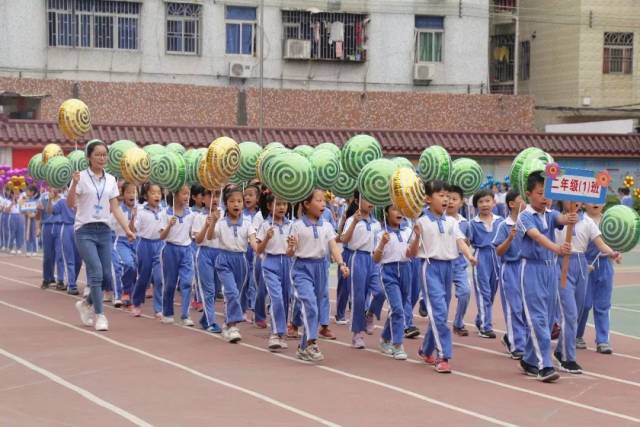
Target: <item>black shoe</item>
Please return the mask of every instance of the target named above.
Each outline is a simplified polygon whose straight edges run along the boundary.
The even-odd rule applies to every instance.
[[[67,289],[67,285],[62,281],[58,281],[56,284],[56,289],[62,291],[68,290]]]
[[[455,326],[453,326],[453,333],[459,336],[468,336],[469,334],[468,330],[463,326],[459,328]]]
[[[220,293],[216,293],[215,299],[220,301],[224,299],[222,292],[218,292]]]
[[[501,342],[504,346],[507,352],[507,353],[511,353],[511,344],[509,339],[507,335],[506,334],[502,336],[501,341]]]
[[[68,294],[76,296],[79,295],[79,292],[77,288],[68,288],[67,292]]]
[[[404,330],[404,337],[408,339],[412,339],[418,337],[420,333],[420,331],[417,327],[413,326],[410,327]]]
[[[480,337],[490,339],[494,339],[496,338],[496,334],[492,330],[486,331],[479,330],[479,333],[478,333]]]
[[[54,283],[53,282],[49,282],[45,280],[43,280],[41,285],[41,289],[48,289],[50,284],[50,283]]]
[[[418,309],[419,315],[422,317],[428,317],[428,313],[424,300],[420,300],[418,306],[419,306]]]
[[[521,360],[523,357],[524,356],[523,352],[517,350],[510,353],[510,358],[513,360]]]
[[[520,360],[520,367],[525,375],[533,377],[537,377],[539,373],[539,372],[538,368],[534,366],[529,364],[523,360]]]
[[[559,379],[561,377],[560,376],[553,367],[546,367],[539,371],[537,377],[535,378],[539,381],[547,383],[553,382]]]
[[[581,366],[574,361],[565,361],[560,363],[560,370],[568,373],[575,374],[582,374],[582,370]]]

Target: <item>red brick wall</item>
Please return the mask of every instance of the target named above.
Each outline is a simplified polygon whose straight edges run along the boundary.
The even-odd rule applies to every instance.
[[[404,129],[452,131],[498,131],[527,132],[534,131],[534,101],[532,97],[524,96],[430,94],[406,92],[370,92],[364,95],[359,92],[265,89],[265,127],[325,128]],[[80,84],[80,98],[89,104],[95,123],[131,124],[232,126],[236,124],[238,91],[237,87],[222,87],[147,83],[84,82]],[[73,96],[73,82],[61,80],[11,79],[0,77],[0,89],[27,94],[50,94],[42,101],[41,120],[55,120],[57,109],[63,100]],[[258,114],[259,98],[257,89],[247,89],[247,114],[249,126],[258,126]]]

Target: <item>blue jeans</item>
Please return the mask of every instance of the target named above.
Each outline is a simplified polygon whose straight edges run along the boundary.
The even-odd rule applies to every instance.
[[[85,265],[88,286],[90,286],[90,293],[87,298],[87,303],[94,306],[94,310],[96,314],[103,314],[103,286],[108,286],[112,281],[112,249],[111,230],[108,225],[101,223],[90,223],[84,225],[75,232],[75,238],[78,251]]]

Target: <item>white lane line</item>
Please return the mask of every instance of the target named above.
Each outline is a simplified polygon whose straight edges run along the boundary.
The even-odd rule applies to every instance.
[[[299,359],[280,353],[273,353],[265,349],[249,344],[240,342],[239,345],[249,348],[290,360],[307,364],[319,369],[330,370],[330,372],[361,381],[374,384],[418,399],[439,406],[498,425],[505,426],[513,426],[513,424],[488,416],[468,410],[464,408],[449,404],[409,390],[374,380],[370,378],[359,376],[348,372],[300,361]],[[102,335],[85,330],[64,322],[44,316],[16,306],[13,307],[23,311],[54,322],[95,336],[136,352],[145,352],[136,348],[110,340]],[[220,336],[197,329],[184,327],[184,329],[195,332],[199,332],[218,339],[224,341]],[[0,278],[28,286],[38,288],[36,285],[2,276]],[[52,293],[63,296],[69,296],[70,295],[52,291]],[[122,311],[106,305],[107,307],[122,313]],[[154,320],[154,318],[144,314],[143,317]],[[0,300],[0,304],[12,305]],[[200,376],[205,374],[198,373]],[[325,424],[328,425],[337,425],[335,424]],[[151,355],[154,358],[158,357]],[[175,363],[170,361],[166,362]]]
[[[133,414],[99,397],[87,390],[69,382],[50,371],[34,364],[0,347],[0,354],[29,369],[70,390],[76,393],[96,405],[104,408],[123,418],[133,424],[139,426],[148,427],[152,427],[152,425]]]
[[[611,309],[620,311],[624,311],[636,313],[640,313],[640,310],[626,307],[616,306],[618,305],[613,305],[611,308]]]
[[[153,354],[132,346],[116,341],[105,336],[50,317],[4,301],[0,299],[0,304],[13,309],[42,319],[97,338],[116,346],[130,351],[165,364],[219,385],[232,389],[268,403],[323,425],[334,427],[338,427],[339,425],[330,421],[289,405],[263,394],[228,382],[202,373],[186,366]]]

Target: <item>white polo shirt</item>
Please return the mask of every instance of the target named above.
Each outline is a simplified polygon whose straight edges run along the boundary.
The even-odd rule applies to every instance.
[[[237,224],[233,224],[229,217],[220,218],[216,224],[214,231],[214,238],[219,240],[219,248],[223,250],[242,253],[247,252],[249,236],[255,235],[255,230],[251,222],[249,217],[241,215]]]
[[[185,207],[182,216],[176,218],[176,223],[171,227],[165,242],[180,246],[187,246],[191,245],[191,227],[196,216],[189,208]],[[169,218],[174,216],[173,212],[173,208],[168,208],[163,212],[161,222],[162,223],[161,230],[168,226]]]
[[[273,227],[274,229],[274,234],[267,244],[264,253],[271,255],[282,255],[286,254],[288,243],[288,238],[292,225],[291,221],[285,218],[282,224],[272,223],[271,217],[267,217],[262,223],[258,229],[256,236],[258,241],[265,241],[268,230]]]
[[[160,239],[160,232],[163,225],[163,210],[159,205],[156,210],[154,210],[146,204],[138,208],[134,224],[138,237],[151,240],[156,240]]]
[[[325,221],[320,218],[314,226],[308,218],[305,214],[301,219],[296,220],[292,226],[291,233],[297,240],[297,247],[294,255],[299,258],[304,258],[321,259],[325,257],[329,254],[329,242],[335,239],[336,234],[331,224]]]
[[[80,179],[76,186],[77,209],[75,218],[74,229],[76,230],[86,224],[93,223],[103,223],[109,226],[111,221],[110,200],[118,197],[119,193],[117,182],[114,176],[104,172],[102,177],[98,178],[89,168],[80,172]]]
[[[195,216],[192,227],[192,234],[194,237],[201,232],[201,231],[206,225],[206,221],[209,215],[207,209],[206,213],[200,213]],[[207,239],[205,234],[205,239],[198,246],[208,247],[213,248],[219,248],[219,241],[215,238],[215,234],[213,239]],[[219,219],[218,221],[223,220]]]
[[[380,223],[370,215],[368,218],[364,218],[355,225],[353,233],[349,242],[345,244],[345,247],[353,251],[357,251],[374,252],[376,241],[376,237],[381,229]],[[348,230],[355,218],[352,216],[346,220],[343,230]]]
[[[588,215],[583,214],[579,214],[580,219],[574,226],[574,233],[573,233],[571,246],[572,253],[585,253],[590,242],[602,234],[598,226]],[[565,241],[567,228],[566,226],[561,230],[555,230],[555,242],[562,245]]]
[[[459,252],[457,244],[457,240],[465,238],[460,229],[457,220],[444,215],[438,219],[430,210],[427,213],[418,219],[416,223],[420,228],[421,232],[419,249],[417,257],[425,259],[431,258],[439,260],[454,260],[459,256]],[[416,238],[415,234],[412,239]]]
[[[409,239],[412,233],[412,227],[403,227],[396,229],[388,228],[388,232],[391,238],[384,248],[380,263],[383,264],[399,262],[407,262],[410,260],[406,255]],[[382,229],[378,233],[376,240],[379,242],[386,230]]]

